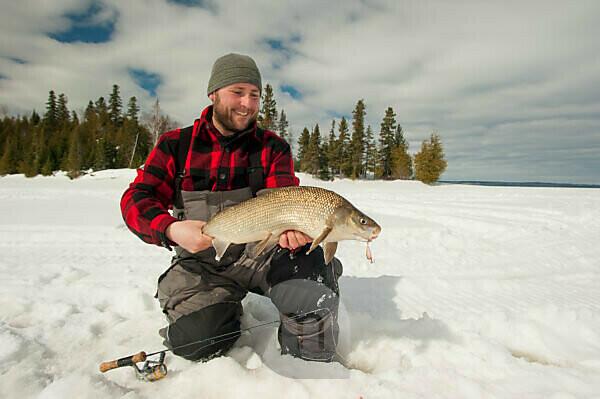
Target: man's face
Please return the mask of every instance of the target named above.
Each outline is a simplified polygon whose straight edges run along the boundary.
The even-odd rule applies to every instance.
[[[260,97],[260,91],[255,85],[247,83],[237,83],[222,88],[209,95],[213,103],[213,121],[217,127],[224,134],[231,134],[245,130],[251,124],[255,122],[259,111]]]

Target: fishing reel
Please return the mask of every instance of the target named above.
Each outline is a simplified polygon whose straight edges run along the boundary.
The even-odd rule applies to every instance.
[[[164,362],[165,356],[165,352],[161,352],[160,356],[158,361],[149,360],[145,360],[142,366],[138,367],[136,363],[133,363],[132,366],[134,368],[137,378],[142,381],[153,382],[166,377],[168,371],[165,363]]]
[[[112,361],[102,363],[99,370],[103,373],[113,369],[127,366],[131,366],[134,370],[138,379],[144,381],[153,382],[161,379],[167,376],[167,367],[164,361],[166,355],[166,351],[161,351],[158,361],[147,359],[148,355],[144,352],[139,353],[131,356]],[[141,367],[138,366],[138,363],[143,363]],[[155,355],[154,353],[149,356]]]

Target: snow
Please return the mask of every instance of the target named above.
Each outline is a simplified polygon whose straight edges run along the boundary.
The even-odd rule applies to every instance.
[[[375,264],[366,260],[364,243],[341,242],[337,255],[343,262],[340,352],[347,366],[306,362],[279,354],[275,325],[254,329],[243,335],[227,356],[196,364],[167,354],[168,377],[156,383],[139,382],[129,367],[100,374],[97,364],[144,350],[150,352],[162,349],[157,330],[166,324],[154,296],[157,278],[169,263],[171,252],[144,244],[126,229],[119,213],[119,198],[136,173],[131,170],[108,170],[70,181],[64,174],[27,179],[20,175],[0,177],[0,398],[116,398],[184,397],[223,398],[237,397],[286,398],[600,398],[600,189],[490,187],[458,185],[427,186],[417,182],[387,182],[338,180],[325,183],[300,174],[302,184],[321,186],[338,192],[382,225],[382,234],[372,244]],[[243,328],[277,319],[277,311],[267,298],[249,294],[244,302]]]

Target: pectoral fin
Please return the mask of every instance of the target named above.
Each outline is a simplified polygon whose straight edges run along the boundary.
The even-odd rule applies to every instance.
[[[252,258],[255,258],[259,256],[265,249],[268,245],[268,244],[273,242],[274,240],[272,239],[273,235],[274,234],[270,233],[253,248],[251,254]]]
[[[333,258],[337,249],[338,243],[336,242],[327,242],[324,246],[324,252],[325,264],[329,264]]]
[[[311,246],[307,252],[307,256],[311,252],[322,242],[323,242],[332,230],[332,228],[330,227],[325,227],[325,228],[317,238],[312,242]]]
[[[226,241],[220,240],[219,238],[215,238],[212,240],[212,244],[216,251],[216,255],[215,258],[218,262],[219,261],[225,253],[227,249],[231,243]]]

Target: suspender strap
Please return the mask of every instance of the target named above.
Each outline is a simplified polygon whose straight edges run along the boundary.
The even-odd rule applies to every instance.
[[[250,188],[254,197],[258,191],[264,188],[264,172],[261,160],[262,150],[262,146],[258,143],[251,139],[251,144],[249,147],[249,153],[248,182]],[[257,126],[257,133],[262,137],[262,129]]]
[[[175,160],[176,169],[175,184],[175,196],[174,207],[182,210],[184,206],[181,194],[183,178],[185,174],[185,164],[191,144],[193,126],[189,126],[180,130],[180,136],[178,146],[178,154]],[[264,189],[264,172],[261,159],[262,153],[262,148],[261,143],[251,140],[248,149],[249,164],[248,169],[248,184],[254,197],[259,190]],[[258,128],[260,134],[263,130]]]
[[[186,173],[185,168],[185,164],[191,143],[192,134],[193,130],[193,126],[189,126],[180,130],[180,136],[178,146],[178,153],[175,159],[176,170],[175,181],[175,195],[174,208],[183,209],[183,201],[181,195],[183,177]]]

